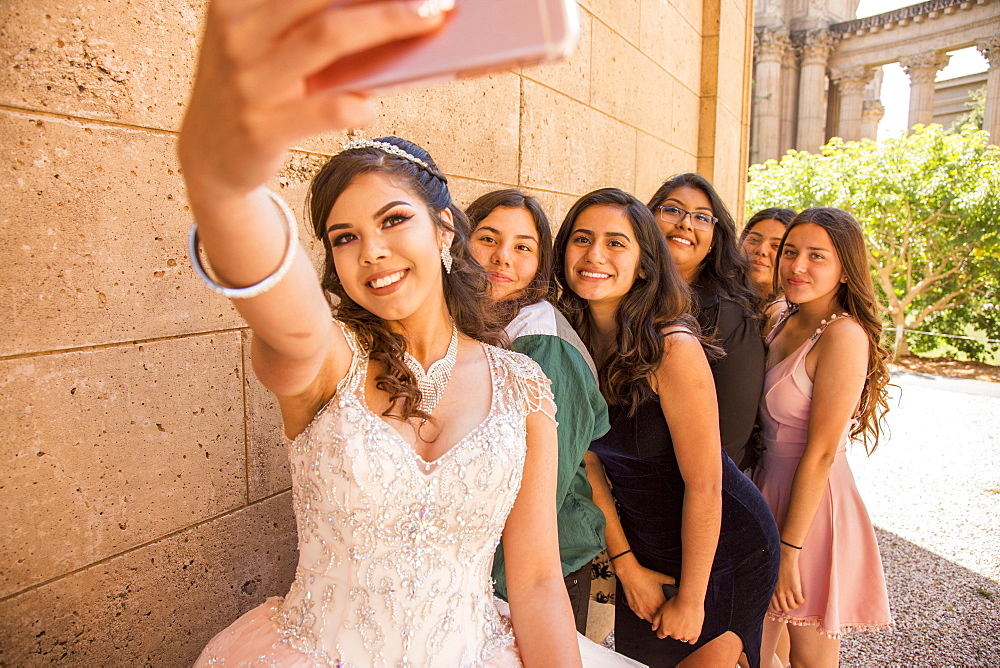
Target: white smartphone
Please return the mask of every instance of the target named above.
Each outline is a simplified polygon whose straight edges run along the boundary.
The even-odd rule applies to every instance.
[[[455,0],[455,6],[440,29],[429,35],[384,45],[349,56],[310,78],[309,87],[368,92],[383,92],[557,60],[570,56],[579,39],[581,28],[576,0]],[[359,0],[347,0],[351,5]]]

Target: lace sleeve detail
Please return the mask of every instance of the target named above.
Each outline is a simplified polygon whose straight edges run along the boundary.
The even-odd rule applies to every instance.
[[[551,382],[536,362],[527,356],[519,353],[503,350],[505,359],[508,365],[511,378],[517,388],[517,392],[525,415],[539,411],[545,414],[558,426],[556,415],[557,409],[551,388]]]
[[[339,396],[344,388],[350,386],[359,375],[358,373],[366,356],[359,342],[355,333],[344,323],[334,317],[334,322],[341,330],[352,353],[352,357],[349,369],[345,375],[339,382],[336,388],[334,396]]]

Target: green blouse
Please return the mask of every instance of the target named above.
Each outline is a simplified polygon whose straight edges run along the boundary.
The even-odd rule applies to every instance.
[[[537,362],[550,380],[557,410],[558,460],[557,497],[558,538],[563,576],[578,570],[604,549],[604,515],[594,504],[582,457],[593,440],[602,436],[610,429],[607,406],[598,388],[596,370],[584,345],[566,319],[549,302],[541,302],[522,309],[506,329],[514,350],[524,354]],[[497,549],[492,570],[496,594],[503,599],[507,598],[504,552],[502,543]]]

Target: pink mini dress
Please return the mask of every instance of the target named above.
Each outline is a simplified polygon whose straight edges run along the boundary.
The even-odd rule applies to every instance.
[[[850,630],[875,630],[892,625],[882,563],[874,530],[858,490],[846,456],[849,433],[856,421],[852,420],[845,425],[821,502],[802,546],[800,557],[800,575],[805,602],[798,608],[787,613],[769,610],[769,619],[799,626],[816,625],[819,632],[835,639]],[[813,385],[806,372],[804,359],[825,330],[838,316],[833,317],[788,357],[774,365],[766,374],[760,408],[761,438],[765,449],[754,479],[781,530],[787,512],[794,474],[806,447]],[[767,338],[769,344],[791,312],[786,312]]]

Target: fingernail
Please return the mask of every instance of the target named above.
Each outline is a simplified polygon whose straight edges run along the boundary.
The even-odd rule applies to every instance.
[[[420,18],[431,18],[436,17],[455,8],[455,0],[424,0],[417,5],[417,13]]]

